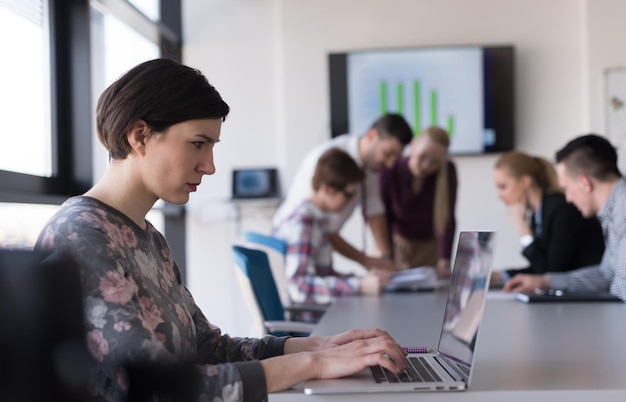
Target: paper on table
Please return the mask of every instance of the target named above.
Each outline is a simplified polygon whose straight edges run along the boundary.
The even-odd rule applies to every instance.
[[[436,274],[435,268],[431,266],[422,266],[404,270],[394,274],[391,277],[391,282],[384,288],[389,291],[398,290],[410,290],[431,289],[440,287],[447,283],[447,280],[439,280]]]

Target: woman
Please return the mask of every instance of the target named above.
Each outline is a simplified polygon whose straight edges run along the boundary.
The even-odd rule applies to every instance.
[[[381,194],[385,205],[388,223],[391,234],[393,247],[393,257],[398,268],[403,269],[425,265],[436,267],[439,278],[450,277],[450,260],[454,235],[456,228],[455,211],[457,184],[457,177],[455,165],[448,157],[448,149],[451,141],[446,131],[438,127],[429,127],[412,141],[409,156],[400,158],[393,167],[382,171],[380,175]]]
[[[235,338],[225,335],[206,319],[181,281],[180,273],[166,239],[144,218],[158,198],[173,204],[184,204],[201,183],[203,176],[214,174],[213,147],[220,139],[221,124],[229,112],[228,106],[200,72],[172,61],[159,59],[143,63],[129,71],[104,91],[97,104],[97,127],[99,138],[109,152],[110,164],[102,179],[83,195],[68,199],[44,228],[36,245],[36,249],[55,250],[74,259],[80,268],[85,308],[87,345],[96,363],[90,376],[90,391],[96,399],[122,401],[128,388],[128,365],[164,365],[193,362],[202,376],[199,400],[229,400],[256,401],[266,399],[267,393],[288,388],[306,379],[339,377],[357,372],[368,366],[378,364],[397,372],[405,368],[404,352],[385,332],[378,330],[355,330],[329,337],[287,338],[265,337],[261,339]]]
[[[513,269],[502,272],[494,272],[492,279],[495,284],[504,282],[517,273],[542,274],[548,272],[568,271],[580,267],[599,264],[605,247],[600,222],[595,218],[584,218],[574,205],[567,203],[559,188],[556,173],[551,163],[543,158],[531,156],[520,151],[512,151],[502,155],[496,162],[493,175],[499,198],[508,206],[507,216],[519,235],[523,255],[529,262],[529,266],[523,269]]]

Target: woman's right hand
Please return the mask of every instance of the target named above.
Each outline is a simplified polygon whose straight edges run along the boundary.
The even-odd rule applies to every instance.
[[[335,335],[323,337],[298,337],[288,338],[285,342],[285,355],[260,360],[264,369],[266,378],[267,392],[274,392],[286,389],[302,381],[309,379],[327,379],[344,377],[358,372],[370,366],[379,365],[397,373],[407,368],[406,353],[402,347],[385,331],[378,329],[355,329]]]
[[[527,222],[527,216],[528,210],[524,203],[518,203],[512,204],[508,207],[507,214],[508,219],[518,233],[519,236],[527,235],[532,235],[532,232]]]
[[[356,373],[370,366],[379,365],[397,373],[407,368],[405,359],[406,353],[389,334],[381,330],[376,330],[381,334],[371,338],[356,339],[344,344],[318,351],[313,353],[314,378],[323,379],[338,378]]]

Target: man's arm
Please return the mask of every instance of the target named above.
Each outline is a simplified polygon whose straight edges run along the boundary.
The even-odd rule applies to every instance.
[[[330,240],[334,250],[343,256],[360,264],[369,270],[370,269],[376,268],[388,270],[395,270],[395,265],[392,260],[381,258],[373,258],[368,256],[354,247],[346,241],[337,233],[330,234]]]
[[[382,215],[379,215],[368,217],[367,222],[374,238],[377,247],[380,252],[381,256],[386,257],[391,256],[391,246],[389,238],[389,232],[386,217],[383,213]]]

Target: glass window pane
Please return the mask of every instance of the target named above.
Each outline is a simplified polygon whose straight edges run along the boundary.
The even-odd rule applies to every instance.
[[[57,212],[60,207],[59,205],[36,204],[0,203],[0,238],[0,248],[32,248],[35,244],[40,232],[49,219]],[[164,228],[164,220],[163,213],[159,210],[151,210],[146,218],[158,230],[163,234]]]
[[[160,20],[160,0],[129,0],[129,4],[130,3],[140,11],[147,17],[151,19],[152,21],[156,21]]]
[[[0,203],[0,230],[0,248],[32,248],[36,241],[42,228],[53,214],[59,209],[59,205],[32,204]]]
[[[0,65],[0,110],[2,110],[3,129],[0,133],[0,169],[47,177],[52,176],[50,84],[49,29],[48,20],[48,0],[26,0],[19,2],[0,1],[0,48],[4,55],[19,55],[19,57],[6,57]]]
[[[158,45],[146,38],[111,14],[103,13],[92,7],[92,66],[93,81],[92,85],[94,110],[98,98],[105,88],[131,68],[142,62],[160,57],[160,49]],[[104,173],[108,165],[108,154],[98,139],[94,126],[93,133],[95,138],[93,142],[93,162],[94,182],[98,180]],[[164,229],[164,221],[163,214],[160,209],[162,203],[158,202],[153,210],[148,214],[147,218],[162,234]]]
[[[131,68],[140,63],[160,56],[159,46],[141,35],[136,31],[126,25],[113,15],[104,14],[92,7],[92,28],[93,90],[93,105],[97,105],[97,100],[104,89]],[[96,131],[94,126],[95,139],[93,143],[94,164],[93,169],[95,182],[101,177],[108,163],[108,155],[97,137]]]

